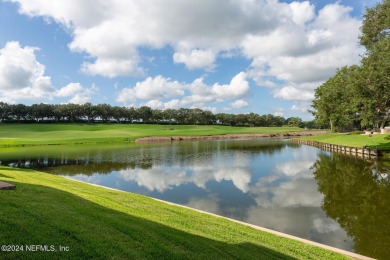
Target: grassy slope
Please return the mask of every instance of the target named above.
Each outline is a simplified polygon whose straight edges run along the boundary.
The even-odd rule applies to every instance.
[[[251,128],[247,127],[210,126],[198,126],[176,125],[172,126],[166,125],[149,125],[107,124],[29,124],[0,124],[0,145],[23,145],[46,144],[68,144],[91,143],[118,142],[131,142],[138,138],[148,136],[201,136],[208,135],[231,134],[274,133],[281,132],[300,131],[300,128],[280,127],[255,127]],[[167,130],[167,128],[172,128],[175,130]]]
[[[330,133],[328,134],[314,136],[300,137],[299,139],[316,141],[325,143],[341,145],[353,147],[362,147],[367,145],[373,148],[383,149],[390,150],[390,141],[385,139],[385,137],[390,135],[378,134],[372,135],[371,137],[367,135],[349,134],[344,134]]]
[[[16,184],[18,189],[11,191],[0,191],[0,240],[2,244],[17,245],[54,245],[58,251],[59,245],[70,247],[68,252],[0,252],[2,259],[40,258],[97,259],[167,258],[238,259],[288,259],[292,258],[309,259],[343,259],[344,257],[326,250],[263,232],[226,220],[159,202],[140,195],[110,190],[77,182],[60,177],[28,170],[20,170],[0,166],[0,180]]]

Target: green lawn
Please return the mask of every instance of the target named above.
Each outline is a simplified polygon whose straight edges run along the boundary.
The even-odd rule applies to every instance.
[[[54,259],[58,258],[77,259],[187,259],[291,259],[345,259],[346,257],[324,249],[264,232],[230,221],[191,210],[156,201],[150,198],[135,194],[111,190],[31,170],[20,170],[0,166],[0,180],[16,184],[17,189],[9,191],[0,191],[0,240],[2,245],[22,245],[25,251],[17,252],[0,252],[1,259]],[[47,245],[49,249],[55,249],[55,252],[27,252],[26,245]],[[59,252],[59,245],[68,250]]]
[[[11,145],[31,145],[54,144],[80,144],[115,143],[132,142],[137,138],[149,136],[199,136],[229,134],[243,134],[266,133],[275,133],[297,131],[302,131],[302,128],[286,127],[235,127],[211,125],[207,126],[169,125],[128,124],[0,124],[0,146]],[[167,130],[170,128],[174,130]]]
[[[389,134],[375,134],[370,137],[369,135],[353,134],[347,134],[330,133],[322,135],[314,136],[301,137],[298,139],[315,141],[332,144],[348,146],[353,147],[358,147],[369,146],[374,149],[377,148],[380,150],[390,150],[390,140],[385,140],[385,138],[390,136]]]

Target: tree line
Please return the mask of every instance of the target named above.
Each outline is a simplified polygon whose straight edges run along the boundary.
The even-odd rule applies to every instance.
[[[390,0],[384,0],[384,1],[369,9],[365,12],[361,29],[360,44],[366,48],[366,54],[362,57],[360,65],[346,66],[338,70],[336,74],[315,90],[315,98],[312,105],[316,123],[325,127],[330,127],[332,131],[346,131],[356,129],[371,129],[384,128],[390,119]]]
[[[165,110],[153,109],[147,106],[142,106],[138,108],[130,107],[112,106],[108,104],[102,104],[94,105],[90,103],[82,104],[35,104],[31,105],[17,104],[11,104],[0,102],[0,122],[39,123],[71,122],[84,123],[148,123],[171,124],[204,125],[218,124],[232,126],[246,126],[250,127],[259,126],[291,126],[313,128],[317,127],[310,121],[305,123],[300,117],[294,117],[286,118],[269,114],[261,115],[255,113],[241,114],[232,114],[222,113],[214,114],[210,111],[194,108],[167,109]]]

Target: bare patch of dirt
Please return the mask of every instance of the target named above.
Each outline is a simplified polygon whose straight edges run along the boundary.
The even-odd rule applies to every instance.
[[[135,142],[139,143],[146,142],[164,142],[177,141],[200,140],[209,140],[232,139],[244,139],[257,138],[284,137],[288,137],[309,136],[318,135],[326,133],[326,131],[301,131],[299,132],[273,133],[269,134],[230,134],[222,135],[200,136],[167,136],[169,137],[159,136],[145,137],[136,139]]]

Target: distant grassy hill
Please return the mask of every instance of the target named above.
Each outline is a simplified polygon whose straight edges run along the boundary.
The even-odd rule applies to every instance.
[[[0,124],[0,145],[17,145],[72,144],[116,143],[131,142],[138,138],[149,136],[199,136],[229,134],[251,134],[276,133],[298,131],[304,130],[296,127],[235,127],[211,125],[204,126],[194,125],[160,125],[138,124]]]
[[[0,253],[2,259],[347,259],[347,257],[312,245],[281,237],[227,220],[192,210],[160,202],[144,196],[94,186],[61,177],[29,170],[14,169],[0,166],[0,180],[15,184],[18,188],[8,191],[0,190],[0,244],[17,246],[20,251],[11,250],[7,252],[7,246]],[[54,250],[49,252],[42,251],[42,247],[46,250]],[[39,245],[31,251],[32,245]]]

